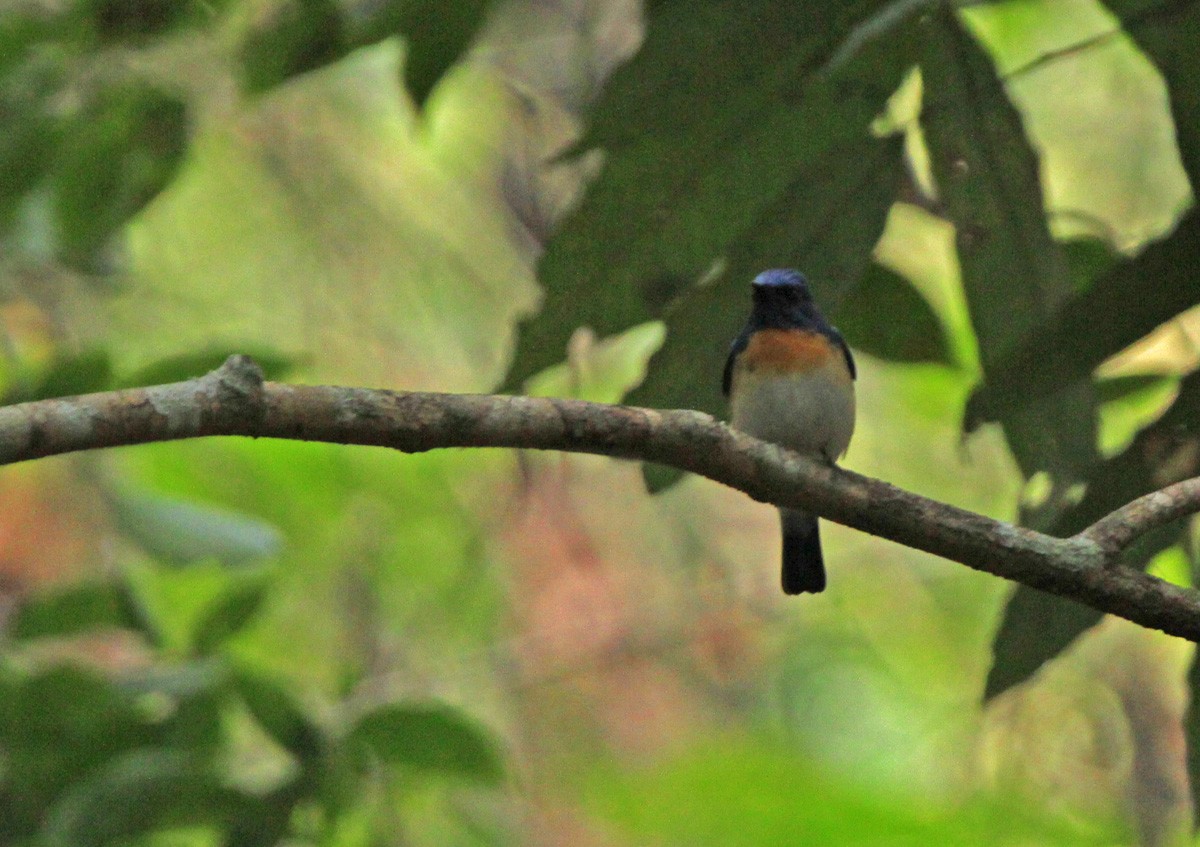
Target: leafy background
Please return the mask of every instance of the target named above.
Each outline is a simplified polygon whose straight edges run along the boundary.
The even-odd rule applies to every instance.
[[[0,381],[8,402],[187,377],[248,351],[276,378],[449,391],[517,390],[723,412],[717,382],[727,345],[745,316],[747,279],[763,266],[801,266],[861,360],[859,426],[846,465],[951,503],[1066,534],[1140,493],[1197,473],[1196,284],[1200,239],[1190,186],[1200,171],[1200,3],[1169,0],[730,2],[683,0],[442,0],[7,0],[0,10]],[[831,590],[796,602],[778,595],[774,511],[706,482],[592,457],[470,452],[403,457],[365,449],[227,440],[152,446],[6,468],[0,478],[0,592],[7,640],[0,664],[0,836],[5,844],[333,844],[1191,843],[1196,768],[1190,645],[833,525],[825,530]],[[1144,539],[1128,562],[1189,585],[1196,546],[1187,520]]]

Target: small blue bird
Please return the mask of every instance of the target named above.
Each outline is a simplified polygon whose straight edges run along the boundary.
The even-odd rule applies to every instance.
[[[764,270],[752,282],[752,310],[747,324],[732,345],[723,373],[723,391],[730,401],[732,425],[747,434],[832,463],[847,450],[855,424],[855,362],[840,332],[826,321],[813,299],[805,277],[793,269]],[[782,586],[786,595],[824,591],[826,579],[816,517],[798,510],[780,509],[783,537],[782,560]]]

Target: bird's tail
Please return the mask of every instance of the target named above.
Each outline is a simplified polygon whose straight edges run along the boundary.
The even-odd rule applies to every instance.
[[[820,542],[817,518],[804,512],[788,509],[780,509],[783,539],[782,552],[782,586],[785,594],[816,593],[822,592],[827,585]]]

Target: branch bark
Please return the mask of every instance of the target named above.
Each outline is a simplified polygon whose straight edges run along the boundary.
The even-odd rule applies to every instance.
[[[0,407],[0,465],[84,450],[208,436],[248,436],[380,446],[411,452],[450,447],[498,447],[579,452],[650,461],[683,469],[745,492],[756,500],[804,509],[831,520],[1008,579],[1072,599],[1139,624],[1194,641],[1200,641],[1200,593],[1116,564],[1120,551],[1142,532],[1200,510],[1200,479],[1189,480],[1137,499],[1072,538],[1055,538],[941,503],[849,471],[825,465],[738,432],[701,412],[614,406],[566,399],[392,391],[265,382],[257,365],[245,356],[233,356],[219,369],[192,381]]]

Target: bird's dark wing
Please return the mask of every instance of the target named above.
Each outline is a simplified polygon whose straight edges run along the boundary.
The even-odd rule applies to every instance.
[[[851,352],[842,335],[836,328],[830,326],[830,336],[835,343],[842,351],[852,379],[856,379],[857,375],[856,369],[856,365]]]
[[[749,330],[744,330],[734,341],[731,346],[730,351],[725,363],[722,380],[722,392],[727,398],[730,392],[734,367],[737,356],[747,348],[749,340]]]

